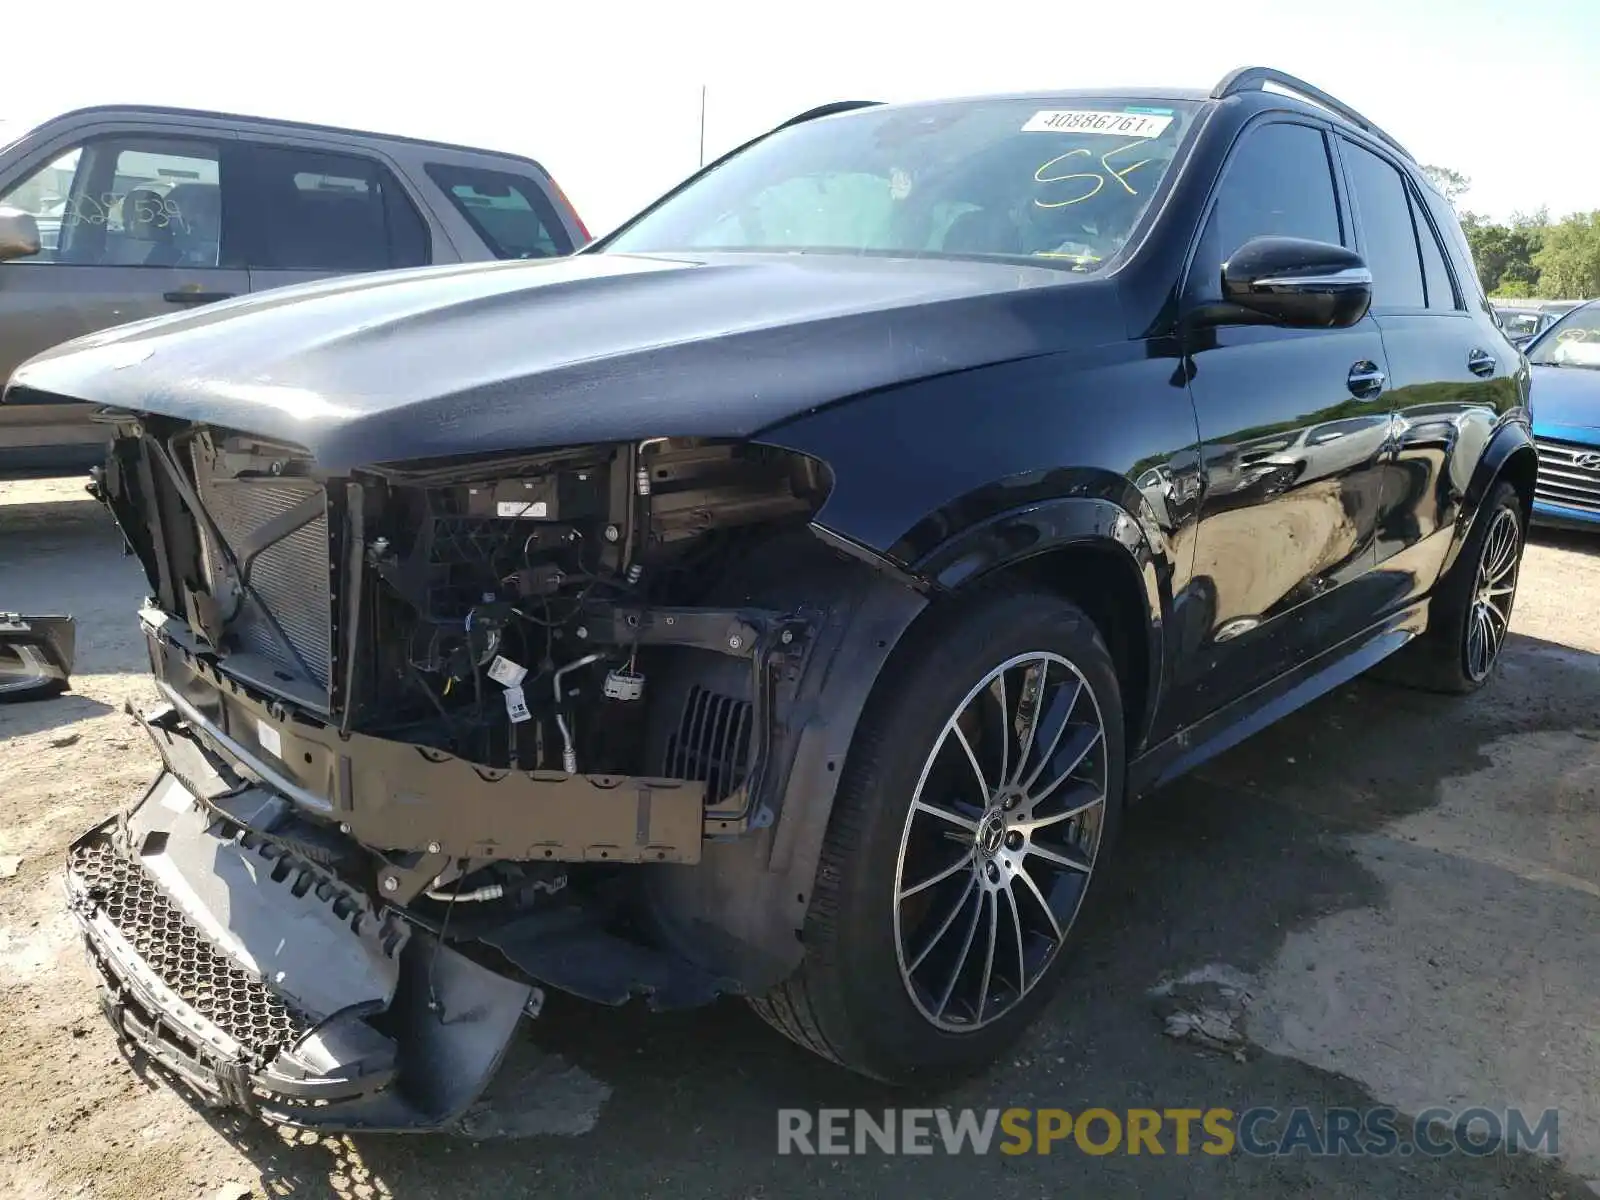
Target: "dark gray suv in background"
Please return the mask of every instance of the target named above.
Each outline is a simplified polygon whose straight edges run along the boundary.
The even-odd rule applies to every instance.
[[[589,241],[587,230],[549,173],[531,159],[470,148],[284,121],[151,107],[104,107],[75,111],[53,119],[0,151],[0,383],[20,362],[56,343],[97,330],[278,286],[347,273],[494,259],[527,259],[564,255]],[[103,458],[106,436],[82,404],[25,404],[0,407],[0,468],[84,468]]]

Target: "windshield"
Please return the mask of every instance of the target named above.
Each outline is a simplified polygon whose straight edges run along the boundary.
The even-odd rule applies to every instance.
[[[1600,304],[1591,304],[1571,311],[1547,329],[1529,355],[1529,361],[1535,365],[1568,366],[1600,368]]]
[[[778,131],[722,164],[624,229],[605,248],[619,252],[741,250],[870,253],[918,257],[1021,257],[1082,271],[1097,270],[1120,250],[1173,163],[1178,146],[1199,108],[1195,103],[1167,100],[1147,102],[1097,97],[1091,100],[986,100],[861,110],[813,120]]]

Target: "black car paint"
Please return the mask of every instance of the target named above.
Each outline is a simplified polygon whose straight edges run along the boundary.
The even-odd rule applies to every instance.
[[[1325,686],[1338,684],[1340,654],[1364,659],[1374,638],[1388,652],[1423,626],[1413,609],[1454,560],[1489,481],[1508,469],[1530,492],[1534,459],[1526,405],[1526,368],[1475,285],[1462,241],[1446,237],[1466,310],[1450,314],[1377,313],[1344,330],[1295,330],[1249,325],[1196,330],[1184,323],[1183,281],[1205,267],[1194,259],[1210,196],[1235,139],[1251,122],[1280,119],[1321,127],[1394,158],[1377,140],[1268,95],[1232,99],[1216,106],[1132,258],[1108,278],[1126,325],[1127,340],[917,384],[910,394],[882,391],[761,435],[829,462],[838,482],[817,522],[907,568],[961,562],[956,583],[1047,553],[1107,545],[1142,585],[1150,660],[1148,707],[1131,726],[1151,760],[1130,770],[1133,783],[1171,777],[1160,761],[1212,737],[1219,751],[1257,710],[1277,716],[1325,690],[1301,688],[1306,665],[1324,655]],[[1276,537],[1313,486],[1328,490],[1357,526],[1344,552],[1314,571],[1267,557],[1198,559],[1233,522],[1243,547]],[[1238,487],[1238,470],[1327,424],[1329,409],[1370,428],[1359,452],[1311,475]],[[1397,385],[1366,401],[1351,395],[1345,377],[1363,360],[1399,372]],[[1161,468],[1167,489],[1198,498],[1176,506],[1146,504],[1134,484],[1151,467]],[[990,526],[1028,529],[974,553],[959,548]],[[1497,358],[1491,379],[1472,374],[1466,358],[1481,346]],[[1263,567],[1261,608],[1234,601]],[[1260,624],[1227,638],[1229,623],[1260,617]],[[1125,521],[1109,520],[1096,502],[1112,505]],[[1048,520],[1034,515],[1042,503],[1057,509]]]
[[[285,288],[66,344],[31,360],[14,375],[11,390],[74,396],[92,385],[96,402],[234,427],[302,446],[329,472],[382,463],[664,436],[745,437],[787,417],[872,389],[1122,336],[1102,284],[1061,288],[1063,273],[1046,267],[957,261],[898,262],[812,256],[579,256],[535,262],[425,268]]]
[[[71,396],[93,374],[98,402],[242,428],[307,446],[325,470],[674,434],[745,437],[810,454],[829,465],[835,486],[813,523],[821,538],[868,564],[844,608],[869,610],[875,589],[891,593],[871,637],[856,631],[833,681],[838,708],[793,734],[783,805],[752,882],[707,879],[706,915],[729,926],[745,921],[726,897],[787,888],[781,910],[758,911],[750,932],[779,966],[799,959],[798,929],[840,770],[860,710],[904,633],[929,602],[1013,570],[1072,589],[1081,581],[1131,599],[1134,618],[1130,790],[1168,779],[1379,660],[1425,626],[1427,596],[1462,544],[1491,481],[1503,474],[1531,486],[1533,458],[1520,356],[1500,331],[1453,234],[1447,240],[1468,309],[1436,326],[1378,310],[1342,331],[1194,325],[1184,284],[1221,266],[1196,251],[1210,196],[1236,139],[1250,121],[1287,119],[1393,152],[1340,120],[1288,97],[1249,91],[1212,104],[1121,257],[1096,276],[1003,262],[805,255],[607,256],[604,242],[563,263],[424,271],[288,290],[48,353],[19,372],[16,385]],[[1333,420],[1367,436],[1313,472],[1282,456]],[[1276,554],[1310,506],[1348,521],[1305,557]],[[1362,362],[1387,370],[1396,388],[1352,398],[1346,378]],[[1481,346],[1497,357],[1492,381],[1463,377],[1466,352]]]

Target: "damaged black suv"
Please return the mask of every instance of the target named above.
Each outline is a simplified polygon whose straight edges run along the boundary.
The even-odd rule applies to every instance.
[[[1459,693],[1491,675],[1511,612],[1535,472],[1523,361],[1493,320],[1451,209],[1396,142],[1333,98],[1269,69],[1242,69],[1207,93],[1067,93],[892,106],[844,103],[803,115],[713,164],[593,247],[563,260],[413,270],[304,286],[94,335],[32,360],[13,379],[12,394],[92,400],[116,439],[97,484],[153,589],[140,615],[163,705],[142,717],[166,764],[146,798],[72,847],[68,887],[119,1031],[206,1098],[312,1127],[415,1129],[446,1125],[480,1092],[523,1014],[551,987],[604,1004],[698,1005],[732,992],[801,1045],[882,1080],[938,1080],[992,1061],[1071,972],[1066,948],[1128,801],[1381,660],[1400,680]]]

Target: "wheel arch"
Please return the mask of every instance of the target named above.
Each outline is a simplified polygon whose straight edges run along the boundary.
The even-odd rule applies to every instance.
[[[982,589],[1016,583],[1058,594],[1082,607],[1101,631],[1125,681],[1125,725],[1130,752],[1138,743],[1154,708],[1161,666],[1162,605],[1158,561],[1140,524],[1120,505],[1101,497],[1069,497],[1020,507],[966,528],[911,565],[903,563],[814,524],[811,539],[774,545],[760,574],[772,581],[769,598],[821,613],[819,631],[790,712],[776,738],[781,768],[770,777],[773,823],[753,835],[709,844],[699,866],[651,868],[651,901],[679,934],[664,929],[681,952],[759,992],[774,985],[797,966],[804,951],[799,936],[810,903],[838,790],[862,715],[894,659],[916,630]]]
[[[979,587],[1002,587],[1013,581],[1046,590],[1078,605],[1094,622],[1112,655],[1123,690],[1124,719],[1130,755],[1138,753],[1153,722],[1164,666],[1163,635],[1165,606],[1162,583],[1164,556],[1158,555],[1140,521],[1109,497],[1065,497],[1005,512],[954,537],[912,566],[913,571],[951,597],[960,597]]]
[[[1498,428],[1483,451],[1464,492],[1459,519],[1440,571],[1441,579],[1451,570],[1497,483],[1503,480],[1511,483],[1518,493],[1525,531],[1531,521],[1538,457],[1530,427],[1523,421],[1508,421]]]

